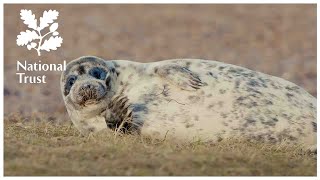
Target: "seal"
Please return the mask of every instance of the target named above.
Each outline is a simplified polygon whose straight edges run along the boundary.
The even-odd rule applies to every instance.
[[[286,80],[237,66],[216,61],[193,59],[175,59],[149,63],[141,63],[124,60],[106,60],[92,56],[85,56],[74,60],[67,65],[66,71],[61,74],[61,89],[66,108],[71,119],[77,129],[83,134],[100,131],[104,129],[110,129],[127,133],[135,133],[157,137],[164,137],[187,141],[199,140],[207,142],[216,142],[229,138],[244,138],[251,141],[294,144],[298,144],[309,149],[316,149],[316,134],[317,130],[316,113],[316,99],[302,88]]]

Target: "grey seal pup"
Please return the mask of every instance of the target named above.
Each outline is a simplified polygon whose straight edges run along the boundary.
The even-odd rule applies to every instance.
[[[104,129],[110,129],[127,133],[136,133],[144,135],[177,139],[181,141],[190,141],[199,140],[207,142],[217,142],[227,138],[237,138],[275,143],[301,144],[308,149],[316,149],[316,134],[317,130],[316,113],[316,99],[302,88],[286,80],[237,66],[220,62],[196,59],[175,59],[149,63],[142,63],[123,60],[106,60],[92,56],[84,56],[70,62],[61,77],[61,90],[68,114],[77,129],[83,134],[100,131]]]

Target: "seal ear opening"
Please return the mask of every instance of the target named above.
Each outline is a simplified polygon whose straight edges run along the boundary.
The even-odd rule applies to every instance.
[[[106,86],[109,90],[111,83],[111,78],[110,74],[107,74],[106,82]]]

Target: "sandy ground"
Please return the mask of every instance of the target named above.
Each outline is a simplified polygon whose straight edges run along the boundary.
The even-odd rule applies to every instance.
[[[128,59],[141,62],[146,62],[177,58],[201,58],[221,61],[242,66],[269,74],[281,77],[300,85],[316,97],[316,5],[63,5],[4,5],[4,110],[5,116],[16,113],[28,116],[41,114],[52,120],[59,118],[68,121],[59,87],[60,72],[43,72],[47,77],[47,84],[19,84],[16,69],[17,60],[22,61],[26,60],[31,63],[40,60],[45,63],[60,63],[64,60],[69,61],[83,55],[94,55],[109,59]],[[41,57],[38,57],[35,51],[29,51],[24,47],[17,47],[16,38],[20,31],[25,31],[26,27],[19,18],[20,9],[31,9],[38,19],[44,10],[55,9],[61,13],[58,19],[59,27],[58,31],[63,38],[63,46],[56,51],[49,52],[43,52]]]

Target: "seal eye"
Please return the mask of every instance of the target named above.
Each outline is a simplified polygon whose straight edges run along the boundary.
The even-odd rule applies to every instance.
[[[69,87],[70,85],[70,87],[74,84],[76,80],[76,76],[70,76],[68,79],[68,83],[67,81],[68,85]]]
[[[68,95],[73,84],[74,84],[77,79],[78,78],[74,75],[72,75],[68,77],[65,87],[65,91],[64,92],[65,96]]]
[[[98,79],[101,79],[102,80],[106,78],[106,74],[105,70],[102,69],[102,68],[94,67],[96,68],[92,68],[89,72],[90,75]]]

